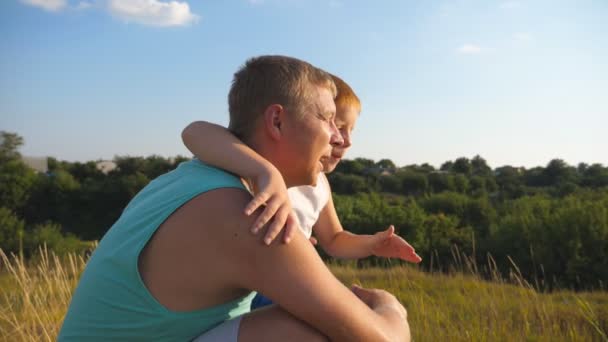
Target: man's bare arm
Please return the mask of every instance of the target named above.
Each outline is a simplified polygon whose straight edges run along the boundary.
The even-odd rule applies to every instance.
[[[274,243],[268,247],[261,242],[261,237],[248,234],[247,228],[256,216],[247,217],[242,214],[242,207],[251,197],[240,189],[220,189],[204,195],[197,211],[204,219],[205,230],[209,234],[204,238],[211,239],[218,246],[224,246],[222,254],[217,259],[236,286],[260,291],[294,316],[308,323],[332,340],[339,341],[401,341],[409,339],[409,330],[406,319],[403,314],[405,311],[395,298],[387,293],[375,294],[379,299],[366,304],[332,275],[308,241],[300,234],[296,234],[289,245]],[[205,204],[208,200],[214,203],[212,213]]]

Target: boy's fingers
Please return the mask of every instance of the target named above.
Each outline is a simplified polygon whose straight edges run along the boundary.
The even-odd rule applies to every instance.
[[[266,192],[259,192],[261,193],[256,194],[252,200],[247,204],[244,210],[244,211],[246,215],[250,215],[267,201],[269,196]]]
[[[286,220],[285,227],[285,231],[283,240],[286,244],[290,242],[293,235],[297,230],[298,226],[294,218],[293,217],[290,209],[286,209],[290,212],[289,213]]]
[[[274,240],[284,226],[287,215],[284,211],[278,211],[274,216],[273,222],[270,225],[267,231],[264,240],[264,244],[268,245]]]
[[[309,240],[313,246],[316,246],[318,242],[316,238],[312,236],[309,239]]]
[[[254,223],[252,227],[252,231],[253,233],[257,233],[262,227],[270,221],[275,214],[278,209],[278,206],[275,201],[270,200],[267,204],[264,210],[258,217]]]
[[[406,261],[414,263],[418,263],[422,261],[422,258],[417,254],[413,248],[412,249],[412,250],[405,251],[402,255],[401,258]]]
[[[410,255],[406,258],[404,260],[409,262],[416,263],[420,263],[422,260],[422,258],[418,255],[415,253],[412,255]]]

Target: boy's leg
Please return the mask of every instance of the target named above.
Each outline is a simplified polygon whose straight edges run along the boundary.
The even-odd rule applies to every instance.
[[[194,342],[230,342],[285,341],[296,342],[300,341],[323,342],[328,341],[327,338],[305,323],[299,320],[274,304],[273,305],[257,310],[223,323],[195,339]]]

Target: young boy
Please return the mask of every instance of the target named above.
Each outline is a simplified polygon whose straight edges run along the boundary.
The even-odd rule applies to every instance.
[[[325,252],[334,257],[351,259],[362,258],[372,255],[381,257],[398,258],[411,262],[418,263],[421,259],[407,242],[394,233],[394,226],[390,226],[384,231],[371,235],[356,235],[344,230],[337,216],[331,194],[329,182],[323,173],[319,173],[316,186],[300,186],[286,189],[281,176],[272,165],[223,127],[205,122],[193,122],[184,129],[182,136],[185,146],[200,160],[242,176],[252,184],[254,197],[245,209],[245,213],[249,214],[262,205],[266,205],[264,212],[253,225],[252,232],[256,233],[263,225],[272,220],[265,237],[265,243],[269,245],[284,227],[284,242],[288,242],[296,226],[315,244],[318,242]],[[336,111],[335,124],[342,136],[344,143],[333,147],[330,158],[323,161],[323,172],[328,173],[333,171],[351,145],[351,135],[361,109],[360,101],[350,86],[337,76],[331,75],[339,93],[335,99]],[[258,296],[254,302],[253,309],[270,303],[265,299]],[[316,239],[311,236],[314,230]]]

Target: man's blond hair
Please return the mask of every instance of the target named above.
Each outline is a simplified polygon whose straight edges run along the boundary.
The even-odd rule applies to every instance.
[[[289,111],[291,115],[302,116],[310,104],[315,92],[313,86],[322,86],[330,90],[335,99],[337,91],[331,76],[326,72],[308,63],[295,58],[283,56],[260,56],[249,59],[234,75],[231,88],[228,97],[230,120],[228,128],[234,135],[247,142],[251,136],[257,121],[262,115],[265,109],[272,104],[280,104]]]

